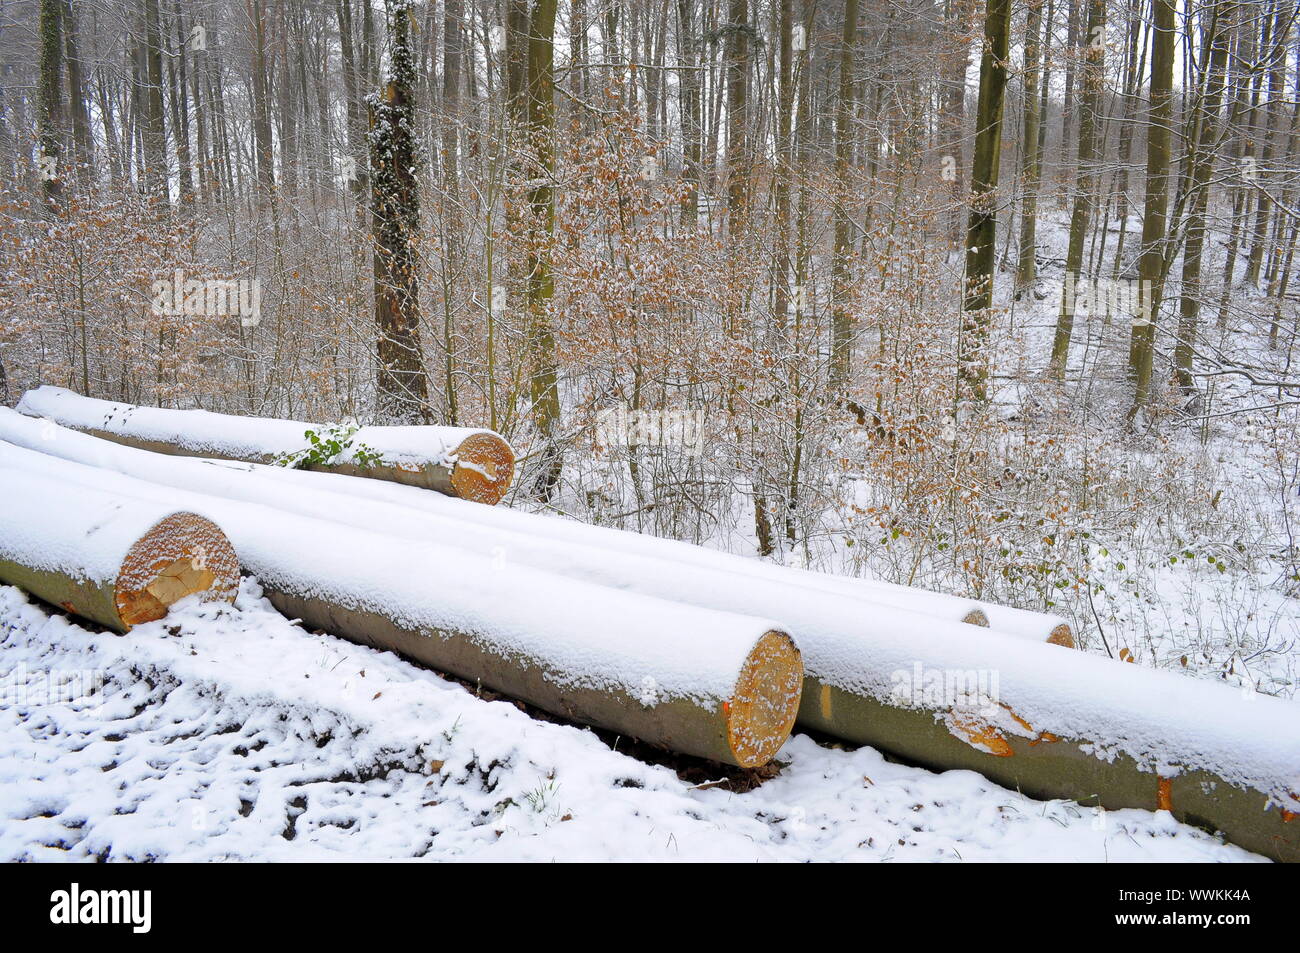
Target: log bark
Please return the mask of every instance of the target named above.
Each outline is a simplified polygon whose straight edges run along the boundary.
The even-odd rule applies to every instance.
[[[207,599],[232,602],[238,585],[238,560],[222,530],[210,520],[191,512],[183,512],[12,469],[0,469],[0,493],[10,504],[0,511],[0,579],[69,612],[123,633],[137,625],[163,618],[172,604],[198,591]]]
[[[1107,759],[1087,751],[1088,739],[1056,735],[1019,718],[1011,708],[1002,709],[1021,729],[1018,734],[1001,730],[981,718],[934,707],[905,708],[887,703],[863,693],[849,691],[808,676],[805,683],[798,723],[859,744],[871,745],[910,762],[939,771],[969,769],[1032,798],[1051,799],[1068,796],[1085,806],[1107,809],[1169,810],[1178,821],[1221,833],[1239,846],[1282,862],[1300,862],[1300,823],[1292,791],[1291,809],[1280,807],[1271,795],[1248,785],[1230,783],[1214,771],[1183,766],[1165,776],[1122,752]]]
[[[390,612],[345,607],[336,601],[275,585],[265,591],[270,602],[285,616],[356,642],[391,651],[529,703],[572,721],[597,726],[697,757],[746,768],[760,767],[770,761],[787,739],[794,723],[804,675],[798,651],[789,635],[774,629],[763,633],[742,660],[730,696],[702,702],[686,697],[668,698],[647,706],[647,696],[624,689],[557,685],[554,670],[540,661],[508,659],[464,634],[452,631],[409,627],[398,622]]]
[[[804,672],[796,642],[771,621],[744,614],[712,611],[572,580],[440,543],[383,535],[328,520],[290,515],[280,508],[174,489],[78,462],[77,456],[105,465],[117,455],[139,454],[64,430],[40,446],[49,454],[0,442],[0,465],[137,499],[165,497],[171,504],[201,509],[218,519],[237,548],[244,571],[256,576],[271,604],[289,617],[351,641],[389,651],[529,703],[553,714],[702,758],[748,768],[767,764],[788,738],[798,707]],[[5,410],[2,416],[19,430],[42,425]],[[219,469],[170,459],[171,466],[224,472]]]
[[[60,388],[44,387],[28,392],[18,406],[21,411],[117,443],[159,453],[272,464],[285,453],[307,447],[305,431],[317,425],[294,421],[230,416],[194,410],[166,410],[85,398]],[[495,432],[465,428],[411,427],[361,427],[353,437],[353,447],[368,447],[380,453],[381,460],[365,465],[341,457],[337,461],[307,464],[305,468],[399,483],[494,506],[506,494],[514,474],[514,454],[508,443]]]

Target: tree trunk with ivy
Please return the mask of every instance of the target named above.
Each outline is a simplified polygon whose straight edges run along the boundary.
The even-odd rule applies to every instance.
[[[971,203],[967,230],[962,322],[959,340],[958,367],[959,399],[983,402],[987,396],[987,341],[995,259],[996,214],[995,199],[998,183],[1001,146],[1001,126],[1005,95],[1010,27],[1010,0],[990,0],[986,13],[977,110],[977,130],[971,174]]]
[[[378,346],[377,417],[380,422],[404,424],[428,423],[428,398],[419,327],[418,256],[413,243],[420,223],[417,172],[424,156],[414,137],[416,124],[414,95],[415,73],[410,44],[411,0],[389,0],[387,5],[392,49],[389,81],[380,93],[370,99],[371,118],[369,139],[374,241],[374,288]]]
[[[61,203],[63,188],[62,172],[60,168],[63,103],[61,87],[62,75],[62,0],[40,0],[40,45],[38,59],[39,78],[37,123],[40,151],[38,158],[38,170],[47,204],[56,209]]]
[[[836,102],[834,139],[835,163],[834,242],[832,262],[832,339],[830,363],[830,383],[836,397],[847,398],[853,347],[853,318],[848,302],[853,244],[853,224],[848,211],[850,184],[849,177],[852,153],[852,125],[856,107],[853,71],[857,34],[858,0],[846,0],[839,55],[839,88]]]

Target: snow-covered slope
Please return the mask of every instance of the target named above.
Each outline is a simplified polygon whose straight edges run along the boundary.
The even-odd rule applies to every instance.
[[[589,730],[536,720],[505,701],[490,702],[394,656],[302,630],[272,611],[248,579],[235,608],[183,602],[167,619],[137,627],[127,638],[87,631],[28,602],[18,589],[0,586],[0,860],[147,859],[183,860],[376,858],[957,861],[1031,859],[1070,861],[1247,861],[1260,859],[1157,812],[1100,812],[1067,801],[1035,802],[964,771],[936,774],[887,762],[875,750],[838,751],[796,735],[781,751],[782,774],[744,795],[680,780],[674,772],[612,750]]]

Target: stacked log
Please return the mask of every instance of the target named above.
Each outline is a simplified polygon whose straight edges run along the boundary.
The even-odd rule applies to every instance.
[[[925,606],[925,610],[949,617],[965,612],[962,621],[991,628],[1013,637],[1075,649],[1073,629],[1065,619],[1055,614],[1025,610],[983,601],[977,601],[877,580],[846,577],[795,569],[802,584],[828,592],[844,594],[895,605]]]
[[[669,563],[685,569],[711,570],[745,577],[758,584],[794,586],[855,600],[861,604],[865,622],[869,624],[872,609],[881,606],[933,616],[941,620],[991,628],[1016,638],[1074,648],[1072,627],[1059,615],[1029,611],[917,588],[776,565],[673,540],[591,525],[544,514],[522,514],[506,508],[469,507],[379,482],[360,486],[321,475],[262,468],[257,471],[263,477],[292,486],[330,489],[351,498],[390,504],[443,519],[453,519],[464,525],[461,541],[468,546],[497,532],[530,535],[547,548],[564,543],[595,550]],[[542,568],[552,568],[548,558]]]
[[[171,604],[198,592],[207,600],[233,601],[238,583],[238,561],[227,538],[215,523],[199,515],[7,468],[0,470],[0,497],[7,501],[0,511],[0,579],[69,612],[121,632],[165,616]]]
[[[902,610],[923,612],[946,620],[993,628],[1016,637],[1074,647],[1070,625],[1059,616],[1017,609],[899,585],[776,566],[683,543],[548,517],[530,517],[522,522],[515,513],[474,508],[450,509],[439,500],[424,499],[389,483],[413,484],[407,473],[390,473],[383,467],[365,472],[355,464],[339,463],[308,468],[345,475],[380,476],[381,482],[348,486],[348,494],[458,517],[479,526],[521,532],[535,532],[549,543],[561,540],[707,568],[712,568],[843,595]],[[274,460],[273,448],[284,448],[301,439],[302,424],[186,411],[160,410],[85,398],[60,388],[44,387],[26,393],[18,410],[87,433],[138,448],[169,454],[193,455],[266,464]],[[495,479],[514,464],[507,445],[490,440],[490,431],[476,431],[473,439],[487,441],[480,445],[465,438],[468,456],[450,475],[422,484],[448,495],[484,502],[496,502],[508,484]],[[441,432],[448,428],[362,428],[354,438],[393,448],[418,446],[420,432]],[[295,482],[303,471],[285,470],[282,479]],[[448,483],[459,480],[463,490]]]
[[[561,533],[512,533],[439,516],[439,507],[397,507],[347,493],[351,481],[307,473],[291,479],[263,468],[181,461],[114,447],[70,432],[40,444],[39,423],[0,412],[0,437],[43,447],[53,453],[175,485],[187,485],[381,529],[391,536],[446,538],[507,565],[533,563],[644,595],[659,594],[718,610],[737,606],[782,620],[799,641],[807,671],[799,713],[800,723],[855,743],[869,744],[936,769],[969,768],[1037,797],[1063,797],[1106,808],[1170,809],[1180,819],[1222,831],[1239,844],[1277,858],[1300,859],[1300,826],[1291,822],[1300,811],[1300,738],[1294,730],[1296,705],[1262,696],[1245,696],[1221,685],[1089,656],[839,594],[689,563],[647,558],[643,553],[577,546]],[[477,509],[445,499],[440,508],[456,515]],[[541,519],[514,513],[512,521]]]
[[[272,604],[285,615],[355,642],[392,651],[564,717],[695,756],[748,768],[768,763],[787,738],[798,709],[804,674],[799,649],[780,625],[751,615],[708,610],[553,576],[431,541],[396,538],[324,520],[286,514],[276,507],[175,490],[69,460],[81,440],[102,452],[101,462],[117,455],[155,456],[66,431],[40,444],[51,456],[0,442],[0,466],[141,499],[166,498],[170,504],[201,508],[218,519],[236,546],[245,571],[256,575]],[[40,430],[42,424],[5,410],[7,420]],[[163,458],[170,465],[210,470],[203,462]]]
[[[544,514],[524,514],[502,508],[491,509],[468,507],[379,484],[361,487],[309,474],[260,468],[256,472],[264,478],[297,487],[330,490],[353,498],[389,504],[442,521],[453,520],[464,525],[462,544],[472,546],[490,539],[489,547],[505,546],[495,534],[509,534],[511,549],[539,553],[539,566],[556,571],[555,547],[572,546],[598,553],[616,552],[625,557],[648,559],[678,567],[689,578],[695,570],[718,572],[750,579],[754,590],[761,593],[766,585],[792,586],[854,601],[860,605],[864,626],[871,625],[871,613],[880,607],[927,615],[948,622],[958,622],[993,629],[1015,638],[1072,648],[1076,647],[1069,623],[1058,615],[1023,610],[911,587],[775,565],[678,541],[585,524]],[[597,557],[595,564],[574,574],[601,579],[604,557]],[[522,546],[521,536],[533,537],[532,546]]]
[[[320,425],[282,419],[237,417],[204,411],[151,408],[87,398],[58,387],[46,386],[27,392],[17,407],[21,412],[128,446],[169,454],[272,464],[310,449],[306,431],[322,432]],[[428,426],[375,426],[358,428],[341,454],[328,460],[304,458],[301,467],[412,486],[492,506],[503,498],[514,476],[514,453],[505,439],[491,430]]]

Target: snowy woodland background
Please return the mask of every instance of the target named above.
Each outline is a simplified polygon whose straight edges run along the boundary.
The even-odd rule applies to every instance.
[[[7,405],[41,383],[131,403],[323,421],[426,421],[499,429],[523,461],[508,503],[816,568],[877,577],[1067,615],[1085,649],[1294,697],[1300,682],[1300,368],[1295,368],[1300,292],[1293,278],[1300,210],[1300,33],[1292,0],[565,0],[4,0],[0,6],[0,390]],[[181,272],[186,280],[256,282],[258,319],[155,307],[155,286]]]

